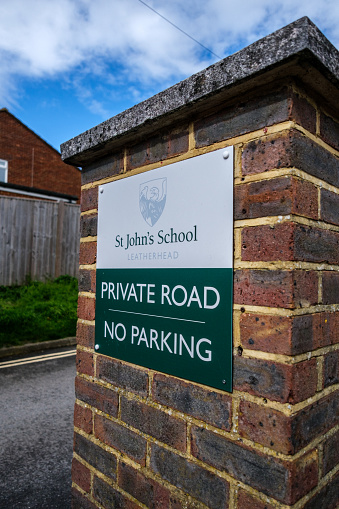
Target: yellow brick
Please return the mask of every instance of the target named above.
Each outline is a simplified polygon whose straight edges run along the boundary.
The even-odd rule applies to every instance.
[[[87,236],[89,237],[84,237],[80,238],[80,243],[89,242],[96,242],[97,240],[97,236]]]

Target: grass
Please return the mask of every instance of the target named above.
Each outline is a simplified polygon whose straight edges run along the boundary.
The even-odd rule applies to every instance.
[[[29,342],[38,342],[66,337],[75,336],[77,319],[78,280],[66,275],[46,282],[28,281],[25,285],[8,287],[0,286],[0,347],[18,345]]]

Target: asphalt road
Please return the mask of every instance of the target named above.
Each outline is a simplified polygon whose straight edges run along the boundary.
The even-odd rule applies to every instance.
[[[16,359],[6,368],[3,360],[0,364],[0,509],[65,509],[70,508],[71,476],[71,467],[73,436],[74,385],[75,371],[75,355],[67,356],[74,348],[58,350],[57,355],[65,351],[64,357],[37,361],[33,358],[41,355],[36,353],[28,359],[29,363],[17,365]],[[47,356],[55,352],[47,351]]]

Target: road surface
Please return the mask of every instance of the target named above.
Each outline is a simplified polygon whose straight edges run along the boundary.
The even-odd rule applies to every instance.
[[[75,362],[74,347],[55,351],[44,352],[45,358],[41,358],[41,354],[33,354],[31,358],[0,362],[0,509],[70,509],[71,467],[73,436],[73,421]]]

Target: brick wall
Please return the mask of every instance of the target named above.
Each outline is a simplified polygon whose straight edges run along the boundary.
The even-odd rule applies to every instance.
[[[76,167],[67,165],[62,161],[59,153],[52,147],[6,110],[2,109],[0,112],[0,159],[8,160],[8,183],[37,188],[75,196],[80,196],[81,177],[81,173]]]
[[[294,82],[272,88],[248,95],[241,103],[223,104],[203,118],[192,115],[187,121],[118,151],[86,168],[83,174],[80,261],[80,280],[73,475],[73,508],[111,507],[272,509],[276,508],[335,509],[339,502],[339,161],[338,122]],[[96,354],[94,350],[95,285],[98,185],[116,179],[227,146],[235,146],[234,301],[234,392],[230,394]]]

